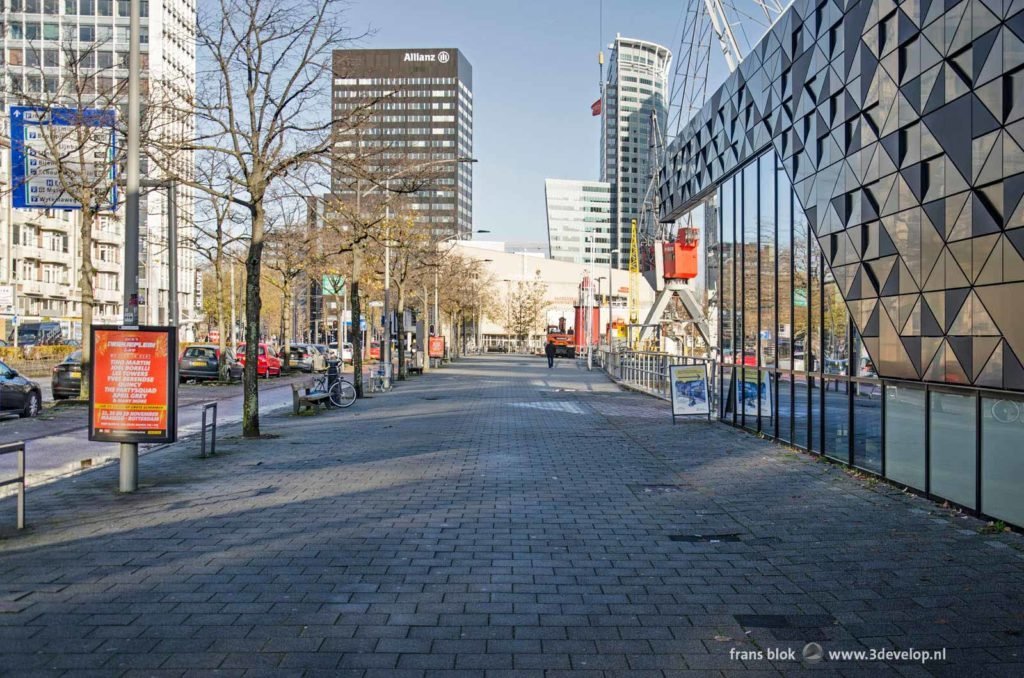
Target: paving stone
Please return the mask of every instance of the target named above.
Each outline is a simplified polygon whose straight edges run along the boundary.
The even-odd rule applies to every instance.
[[[981,535],[980,522],[884,485],[863,482],[832,466],[721,424],[684,420],[673,427],[666,403],[620,389],[599,373],[562,360],[550,371],[540,358],[498,356],[463,359],[345,409],[297,419],[282,411],[261,418],[273,438],[244,442],[235,427],[224,427],[216,457],[199,462],[194,439],[141,456],[139,493],[118,495],[116,467],[103,467],[29,491],[30,531],[0,539],[0,673],[19,675],[452,676],[492,677],[788,675],[801,670],[819,676],[1024,675],[1024,645],[1020,617],[1024,596],[1024,539],[1018,534]],[[947,663],[793,663],[731,659],[730,649],[796,648],[815,638],[828,649],[885,648],[948,649]],[[674,542],[669,535],[737,534],[738,542]],[[14,511],[3,499],[0,516]]]

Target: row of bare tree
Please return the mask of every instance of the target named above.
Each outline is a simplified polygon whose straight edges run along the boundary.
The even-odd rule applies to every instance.
[[[241,286],[245,351],[243,431],[246,437],[260,436],[259,401],[256,370],[265,281],[280,293],[287,323],[299,281],[324,275],[344,276],[355,328],[381,277],[385,244],[391,252],[392,301],[400,323],[406,307],[430,307],[434,280],[441,280],[441,303],[455,329],[484,316],[484,299],[493,301],[479,263],[445,254],[442,235],[417,223],[405,207],[405,198],[434,187],[438,176],[450,163],[468,160],[441,156],[436,160],[412,162],[397,149],[372,138],[387,94],[340,109],[331,104],[332,50],[353,46],[369,34],[347,25],[343,0],[212,0],[200,3],[194,33],[178,37],[197,46],[195,82],[150,73],[143,83],[142,147],[145,154],[144,173],[149,180],[176,183],[184,193],[186,243],[206,259],[214,274],[221,342],[227,341],[224,299],[233,259],[244,267]],[[93,230],[99,215],[119,216],[108,204],[117,187],[124,158],[126,118],[118,116],[110,146],[111,130],[97,125],[96,110],[124,110],[128,82],[109,45],[68,39],[57,53],[35,54],[40,76],[13,77],[11,96],[45,115],[72,116],[74,124],[41,127],[35,153],[67,198],[82,206],[79,221],[81,252],[80,286],[83,337],[89,338],[94,302]],[[356,391],[362,393],[359,332],[353,333]],[[368,143],[339,149],[335,139],[366,133]],[[83,375],[88,375],[89,341],[83,341]],[[399,350],[399,375],[405,372],[405,354]],[[284,327],[286,341],[294,328]],[[506,327],[517,324],[509,314]]]

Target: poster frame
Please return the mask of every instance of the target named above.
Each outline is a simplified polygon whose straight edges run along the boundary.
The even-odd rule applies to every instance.
[[[443,335],[433,335],[428,338],[428,358],[435,358],[442,359],[445,357],[446,339]],[[440,352],[435,352],[434,348],[438,344],[440,344]]]
[[[711,408],[708,372],[708,367],[706,363],[697,364],[674,364],[669,366],[669,386],[671,401],[671,406],[673,425],[677,418],[692,417],[706,417],[710,422],[711,416]],[[705,395],[706,411],[698,412],[677,412],[677,403],[676,382],[680,380],[676,376],[676,371],[695,371],[700,369]]]
[[[178,351],[176,326],[142,326],[92,325],[89,339],[91,349],[89,371],[88,422],[88,440],[97,442],[163,444],[177,442],[177,418],[178,386],[177,365]],[[140,431],[128,430],[98,433],[94,427],[96,376],[96,341],[98,332],[122,332],[126,333],[145,332],[165,334],[168,340],[167,361],[167,428],[163,435],[146,434]]]

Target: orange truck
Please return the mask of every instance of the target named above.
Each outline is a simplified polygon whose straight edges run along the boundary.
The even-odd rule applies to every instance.
[[[566,332],[566,319],[563,317],[559,319],[559,324],[548,326],[547,331],[547,341],[555,344],[555,357],[562,357],[575,358],[575,345],[574,334],[570,331]]]

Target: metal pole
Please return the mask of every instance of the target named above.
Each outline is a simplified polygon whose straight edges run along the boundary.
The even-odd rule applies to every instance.
[[[125,266],[123,326],[138,326],[139,223],[140,217],[140,116],[141,112],[140,89],[140,12],[141,0],[130,0],[128,117],[127,129],[126,182]],[[138,487],[138,446],[134,443],[121,443],[120,450],[119,487],[121,492],[135,492]]]
[[[434,336],[441,336],[441,320],[439,312],[439,267],[435,267],[434,296],[434,307],[433,311],[435,328],[434,326]],[[442,359],[439,359],[439,366]]]
[[[177,327],[179,318],[178,283],[178,244],[177,213],[177,186],[176,182],[170,182],[167,187],[168,205],[168,221],[169,295],[169,326]]]
[[[385,202],[385,226],[384,261],[385,274],[384,285],[384,343],[382,354],[384,361],[384,374],[388,384],[391,384],[391,337],[390,294],[390,207],[388,202]],[[386,180],[385,190],[389,192],[389,180]]]
[[[610,253],[609,258],[608,293],[608,297],[607,301],[608,311],[607,340],[609,359],[612,351],[612,288],[612,258]]]
[[[230,331],[231,343],[231,347],[234,352],[238,344],[237,340],[236,325],[236,301],[235,278],[235,271],[234,262],[231,262],[230,279],[231,309],[231,326]]]

